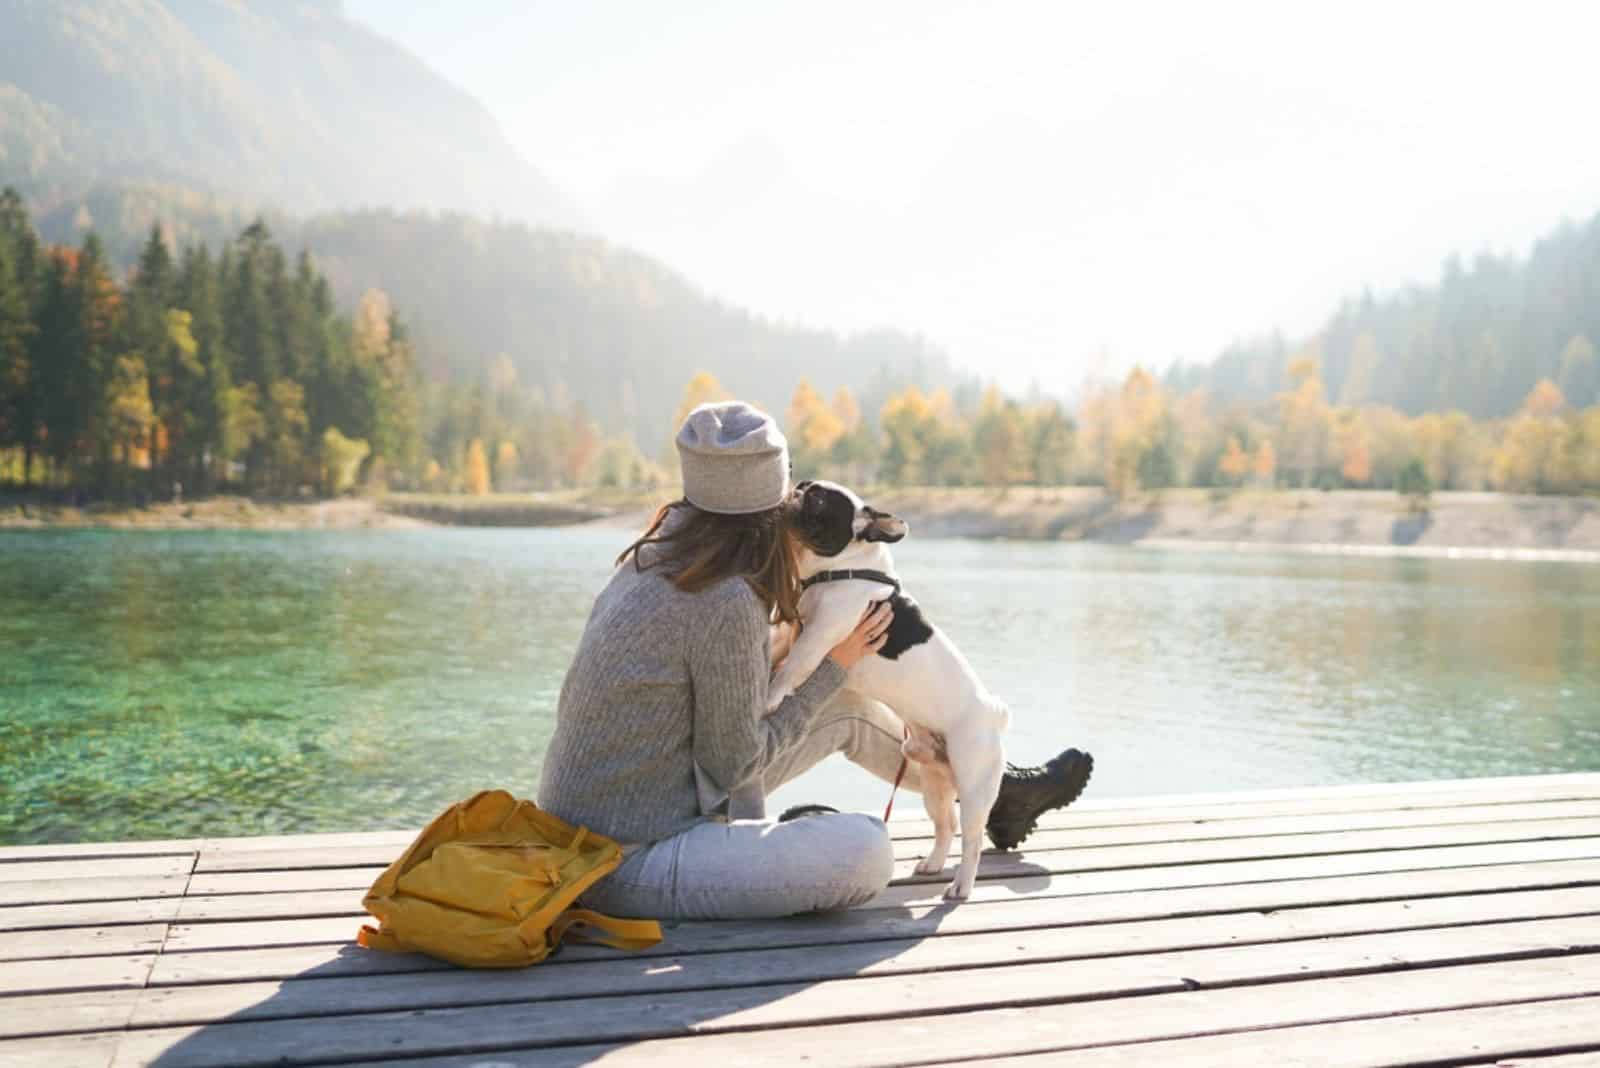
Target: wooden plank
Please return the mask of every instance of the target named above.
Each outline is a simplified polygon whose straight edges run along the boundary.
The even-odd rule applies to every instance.
[[[1600,801],[1542,801],[1523,804],[1473,805],[1421,810],[1388,810],[1355,814],[1343,813],[1215,820],[1196,819],[1104,827],[1059,828],[1036,831],[1027,841],[1027,851],[1205,840],[1452,825],[1511,824],[1543,820],[1600,819]],[[371,867],[380,870],[394,860],[406,844],[326,847],[312,842],[298,849],[210,852],[200,855],[195,872],[208,873]],[[918,834],[895,839],[895,856],[902,860],[925,856],[931,836]]]
[[[50,1035],[84,1034],[124,1030],[142,994],[136,987],[64,995],[60,994],[21,995],[0,999],[0,1039],[9,1040]],[[0,1052],[6,1048],[7,1041],[0,1041]]]
[[[1411,852],[1250,862],[1222,865],[1193,865],[1177,873],[1163,869],[1054,875],[1048,871],[1007,881],[981,881],[974,893],[974,902],[1007,900],[1023,894],[1053,896],[1168,889],[1180,875],[1182,886],[1215,886],[1229,883],[1323,878],[1390,871],[1419,872],[1457,867],[1535,863],[1544,861],[1586,859],[1589,848],[1569,842],[1457,847]],[[186,925],[201,921],[281,919],[361,915],[358,893],[332,892],[317,894],[269,894],[0,908],[0,931],[178,921],[180,908]],[[873,909],[898,908],[921,901],[937,901],[937,887],[892,887],[866,906]],[[181,946],[193,933],[187,927],[172,931],[173,940]],[[302,940],[294,931],[283,932],[290,942]],[[283,938],[271,936],[268,944],[282,944]]]
[[[1444,1011],[1477,1011],[1441,1003],[1438,990],[1417,982],[1420,974],[1358,977],[1274,986],[1268,999],[1255,987],[1041,1007],[1004,1007],[947,1015],[902,1017],[887,1025],[879,1021],[796,1027],[777,1034],[759,1031],[722,1033],[621,1044],[595,1044],[530,1050],[527,1045],[479,1043],[495,1065],[536,1065],[540,1068],[571,1068],[603,1061],[607,1066],[720,1063],[755,1066],[790,1064],[800,1055],[831,1068],[855,1068],[922,1060],[918,1053],[950,1058],[945,1064],[961,1064],[996,1055],[1018,1056],[1046,1050],[1085,1050],[1117,1044],[1142,1043],[1146,1049],[1165,1038],[1178,1048],[1204,1035],[1245,1033],[1270,1038],[1270,1029],[1318,1024],[1347,1017],[1352,1024]],[[1474,973],[1492,971],[1517,983],[1517,995],[1504,998],[1507,1003],[1571,1007],[1571,1015],[1587,1018],[1600,998],[1568,995],[1552,976],[1536,978],[1528,972],[1546,961],[1448,970],[1455,980],[1482,986],[1491,980]],[[408,1068],[455,1068],[485,1061],[482,1056],[426,1057],[407,1061]],[[1232,1063],[1281,1064],[1276,1059],[1247,1057]],[[1551,992],[1546,997],[1526,996],[1540,988]]]
[[[166,942],[167,952],[194,952],[222,949],[320,944],[352,944],[360,925],[372,919],[366,913],[322,917],[174,924]]]
[[[404,845],[416,836],[421,827],[412,829],[290,834],[253,836],[42,844],[0,847],[0,863],[55,859],[90,859],[106,857],[173,855],[219,850],[291,849],[303,844],[307,838],[319,839],[328,846],[397,843]]]
[[[155,953],[144,954],[62,959],[11,961],[0,963],[0,996],[30,993],[77,991],[144,986],[156,958]],[[4,1033],[5,1024],[0,1024],[0,1033]]]
[[[1081,964],[1028,964],[927,974],[911,985],[900,977],[877,977],[723,990],[713,999],[704,992],[564,1001],[560,1012],[521,1012],[486,1004],[338,1017],[258,1021],[129,1031],[119,1049],[119,1063],[164,1065],[298,1063],[381,1056],[401,1049],[411,1056],[571,1043],[618,1042],[694,1034],[724,1034],[733,1041],[700,1048],[695,1062],[716,1058],[731,1064],[774,1063],[804,1048],[819,1062],[835,1066],[903,1061],[910,1028],[944,1057],[986,1055],[1059,1046],[1062,1033],[1075,1034],[1078,1044],[1151,1039],[1240,1027],[1322,1022],[1332,1018],[1600,994],[1600,955],[1568,955],[1431,969],[1424,983],[1415,971],[1290,981],[1300,970],[1279,955],[1246,964],[1241,952],[1261,954],[1260,946],[1210,951],[1204,981],[1194,978],[1199,954],[1098,961],[1092,970]],[[494,984],[512,984],[529,972],[475,974],[479,999]],[[1195,982],[1218,982],[1231,975],[1249,975],[1251,986],[1194,990]],[[1358,952],[1349,960],[1393,960],[1380,944]],[[657,1065],[675,1055],[654,1042],[647,1055]],[[1291,970],[1272,974],[1279,981],[1264,989],[1261,965]],[[972,1030],[959,1040],[947,1034],[956,1022]],[[831,1021],[849,1037],[817,1033]],[[792,1027],[776,1041],[763,1028]],[[994,1005],[1010,1005],[1005,1022],[995,1017]],[[1315,967],[1328,967],[1329,957],[1319,955]],[[396,984],[415,977],[391,976]]]
[[[161,948],[169,926],[165,924],[135,924],[124,926],[71,928],[43,930],[0,931],[0,961],[138,953]]]
[[[74,1068],[93,1068],[111,1065],[122,1036],[112,1033],[70,1035],[15,1041],[0,1041],[0,1068],[40,1068],[44,1066],[70,1065]]]
[[[1600,859],[1530,854],[1522,864],[1491,863],[1483,865],[1484,853],[1455,852],[1432,870],[1415,858],[1395,871],[1362,872],[1343,857],[1340,869],[1319,861],[1273,862],[1270,872],[1263,865],[1241,870],[1231,867],[1208,882],[1202,873],[1185,871],[1185,887],[1169,886],[1170,873],[1155,869],[1111,877],[1104,873],[1057,880],[1040,879],[1030,892],[1011,885],[978,883],[973,899],[953,910],[934,893],[908,905],[887,903],[888,891],[860,909],[833,915],[868,928],[922,915],[955,916],[982,905],[1021,900],[1052,901],[1062,915],[1084,915],[1121,909],[1120,915],[1158,915],[1158,908],[1216,911],[1225,900],[1248,900],[1252,907],[1272,907],[1271,902],[1329,903],[1351,895],[1415,897],[1499,887],[1568,885],[1595,881]],[[166,945],[171,951],[343,941],[354,937],[354,928],[367,918],[365,912],[349,911],[312,918],[299,918],[313,903],[336,909],[338,898],[316,903],[302,900],[310,895],[257,895],[249,897],[211,899],[223,902],[254,902],[256,912],[267,911],[275,900],[286,910],[282,916],[234,916],[235,922],[188,922],[173,925]],[[775,928],[767,922],[743,925],[728,923],[709,926],[734,940],[755,936]],[[212,914],[208,921],[223,921],[231,918]],[[789,922],[815,924],[816,917]]]
[[[997,1058],[940,1062],[927,1068],[999,1068],[1003,1065],[1033,1068],[1142,1068],[1157,1063],[1191,1068],[1233,1068],[1246,1063],[1325,1068],[1369,1068],[1380,1065],[1465,1062],[1532,1065],[1542,1068],[1563,1068],[1600,1063],[1600,1053],[1543,1056],[1543,1051],[1589,1046],[1600,1051],[1600,998],[1551,1000],[1222,1034],[1146,1043],[1068,1049],[1029,1056],[1025,1059]]]
[[[1481,826],[1530,827],[1543,820],[1600,819],[1600,801],[1566,801],[1525,804],[1451,806],[1447,808],[1422,810],[1387,810],[1372,812],[1164,822],[1110,827],[1058,828],[1035,831],[1024,845],[1029,852],[1047,849],[1264,837],[1289,837],[1325,833],[1466,825]],[[927,839],[912,838],[895,840],[897,856],[919,856],[925,853]]]
[[[1083,956],[1284,940],[1318,936],[1600,913],[1600,894],[1591,886],[1556,890],[1516,891],[1330,905],[1295,905],[1266,893],[1267,908],[1248,896],[1214,902],[1190,898],[1189,905],[1205,911],[1163,915],[1163,909],[1178,903],[1119,901],[1103,911],[1065,910],[1059,900],[999,902],[980,909],[923,910],[918,914],[859,922],[856,913],[841,913],[760,924],[684,924],[668,929],[662,945],[640,955],[621,958],[632,968],[674,967],[677,957],[707,953],[763,953],[814,946],[832,954],[840,944],[972,935],[1027,939],[1031,958],[1041,957],[1038,939],[1057,939],[1053,931],[1070,931],[1069,955]],[[199,952],[166,951],[148,978],[151,986],[281,979],[437,970],[443,966],[427,957],[361,951],[351,943],[352,924],[340,923],[336,943]],[[572,944],[541,967],[558,970],[582,961],[617,962],[617,953]],[[1144,908],[1146,916],[1119,915]]]
[[[1029,851],[1022,854],[989,853],[980,868],[980,878],[1004,878],[1038,871],[1041,864],[1055,870],[1087,871],[1313,855],[1330,855],[1495,842],[1518,842],[1589,838],[1600,856],[1600,821],[1590,818],[1376,829],[1299,835],[1234,838]],[[304,868],[276,871],[197,872],[187,886],[191,896],[335,889],[367,889],[384,868],[380,867]],[[946,883],[950,875],[915,876],[913,858],[896,863],[895,879],[910,883]],[[923,851],[912,850],[914,859]]]
[[[166,897],[137,900],[120,900],[112,902],[86,902],[0,908],[0,931],[15,931],[54,928],[106,926],[121,924],[144,924],[176,920],[181,897]]]
[[[151,987],[134,1010],[130,1026],[166,1026],[222,1020],[328,1017],[390,1010],[563,1001],[562,1011],[597,1029],[620,1017],[609,1009],[593,1018],[586,1004],[565,1004],[573,999],[604,999],[609,1004],[633,998],[643,1007],[662,997],[696,991],[714,1005],[729,991],[772,983],[842,983],[881,977],[916,977],[893,986],[914,986],[919,998],[945,983],[957,991],[958,977],[1003,967],[1035,969],[1017,979],[1059,984],[1050,989],[1060,996],[1092,996],[1140,986],[1153,974],[1172,981],[1166,988],[1311,977],[1349,972],[1600,950],[1600,924],[1592,916],[1314,937],[1285,942],[1231,944],[1219,925],[1189,935],[1214,945],[1186,950],[1152,950],[1175,936],[1134,931],[1137,941],[1122,947],[1100,932],[1056,928],[1009,935],[982,934],[833,946],[634,961],[623,959],[498,972],[491,979],[462,969],[332,978],[310,974],[288,980]],[[11,1027],[62,1031],[50,1022],[54,1006],[74,999],[37,996]],[[876,986],[836,990],[841,1002],[864,1011]],[[1102,934],[1089,952],[1077,948],[1084,935]],[[1016,989],[1039,994],[1043,986],[1020,985]],[[1074,962],[1072,969],[1045,969],[1060,962]]]
[[[0,882],[0,908],[15,906],[31,906],[64,903],[182,896],[188,884],[188,875],[113,877],[102,879],[70,878],[7,882]]]
[[[1570,839],[1545,842],[1516,842],[1256,860],[1238,860],[1180,866],[1081,871],[1071,870],[1072,851],[1040,855],[1048,862],[997,871],[985,863],[972,896],[980,900],[997,900],[1022,895],[1104,893],[1301,878],[1315,878],[1386,871],[1426,871],[1448,867],[1522,863],[1561,859],[1589,859],[1600,855],[1593,839]],[[939,900],[944,885],[934,880],[893,884],[863,908],[898,908],[912,903]]]
[[[1468,1064],[1494,1068],[1588,1068],[1600,1064],[1600,1053],[1546,1054],[1521,1051],[1589,1045],[1600,1010],[1600,998],[1563,998],[1477,1008],[1434,1011],[1327,1023],[1253,1029],[1159,1041],[1087,1047],[1072,1044],[1072,1036],[1060,1036],[1061,1049],[1051,1052],[918,1063],[930,1068],[1108,1068],[1172,1065],[1178,1068],[1236,1068],[1244,1064],[1272,1065],[1276,1068],[1360,1068],[1429,1063]],[[656,1063],[701,1063],[722,1039],[672,1039],[623,1049],[599,1046],[553,1050],[498,1051],[490,1055],[429,1057],[405,1061],[408,1068],[548,1068],[583,1063],[576,1058],[588,1056],[606,1063],[639,1062],[644,1055],[656,1058]],[[814,1032],[806,1030],[778,1035],[793,1055],[805,1049]],[[914,1055],[937,1051],[919,1034],[906,1034],[902,1049]]]
[[[385,869],[386,865],[359,867],[300,868],[270,871],[235,871],[202,873],[191,876],[188,892],[192,897],[225,895],[340,890],[365,891]]]
[[[1252,860],[1230,860],[1174,866],[1138,866],[1121,869],[1075,871],[1077,856],[1072,850],[1041,854],[1038,862],[1009,855],[991,855],[984,860],[971,900],[988,901],[1044,892],[1099,893],[1152,889],[1176,885],[1213,885],[1262,879],[1311,878],[1376,870],[1385,870],[1600,857],[1600,837],[1438,847]],[[363,876],[349,880],[356,885],[344,890],[267,892],[185,897],[179,904],[177,919],[184,923],[224,919],[265,919],[299,916],[357,914],[368,880]],[[864,908],[893,908],[920,901],[941,899],[948,877],[911,877],[909,861],[896,864],[897,881]],[[8,917],[0,912],[0,925]]]
[[[1117,798],[1087,798],[1041,821],[1044,828],[1165,821],[1391,809],[1415,810],[1464,804],[1518,803],[1535,800],[1594,800],[1600,797],[1600,773],[1565,774],[1381,784],[1370,784]],[[349,832],[87,843],[71,843],[0,847],[0,863],[57,858],[83,858],[302,849],[314,842],[319,847],[405,846],[421,828]],[[893,821],[896,834],[927,836],[931,829],[924,818],[909,817]]]
[[[78,879],[110,879],[114,878],[187,875],[191,871],[196,854],[178,854],[147,857],[118,857],[89,860],[70,859],[14,862],[0,866],[0,887],[12,882]]]
[[[1477,1061],[1467,1064],[1464,1068],[1597,1068],[1600,1064],[1600,1052],[1587,1051],[1577,1053],[1544,1055],[1544,1054],[1497,1057],[1493,1062]],[[1591,1011],[1586,1005],[1568,1011]]]
[[[1218,802],[1226,798],[1229,803],[1250,805],[1283,800],[1294,801],[1378,796],[1411,797],[1466,791],[1504,792],[1549,787],[1600,790],[1600,772],[1565,773],[1459,779],[1423,780],[1401,782],[1341,784],[1248,790],[1209,791],[1162,795],[1144,795],[1136,798],[1106,799],[1097,802],[1105,807],[1171,807],[1185,804]]]
[[[1200,807],[1214,808],[1216,812],[1261,810],[1273,805],[1314,806],[1326,803],[1354,803],[1366,807],[1397,807],[1451,803],[1463,797],[1475,797],[1480,801],[1496,798],[1562,796],[1573,799],[1591,799],[1600,794],[1600,772],[1471,779],[1418,781],[1405,783],[1369,783],[1254,790],[1222,790],[1109,798],[1092,795],[1075,803],[1067,813],[1076,818],[1112,813],[1119,815],[1164,812],[1178,813]],[[911,821],[923,818],[907,812],[902,818]]]

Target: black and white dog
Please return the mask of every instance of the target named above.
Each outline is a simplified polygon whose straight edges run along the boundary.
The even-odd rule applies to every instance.
[[[869,507],[850,489],[825,481],[802,481],[795,487],[796,527],[803,545],[799,569],[804,588],[799,604],[803,627],[770,683],[769,709],[776,706],[815,670],[829,651],[853,630],[870,604],[888,599],[894,614],[886,643],[876,655],[863,658],[848,672],[846,687],[888,705],[908,726],[904,755],[920,764],[925,808],[935,827],[934,847],[915,871],[925,875],[943,871],[956,824],[956,800],[960,800],[962,858],[945,898],[957,901],[969,897],[976,877],[986,820],[996,799],[1005,765],[1001,735],[1010,722],[1006,706],[988,692],[953,642],[925,619],[917,603],[902,591],[888,546],[904,538],[908,528],[903,520]]]

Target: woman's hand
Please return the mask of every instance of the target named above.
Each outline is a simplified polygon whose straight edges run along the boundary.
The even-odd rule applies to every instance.
[[[830,651],[829,657],[847,671],[866,656],[877,653],[887,640],[889,627],[893,617],[893,610],[886,599],[869,608],[852,633]]]

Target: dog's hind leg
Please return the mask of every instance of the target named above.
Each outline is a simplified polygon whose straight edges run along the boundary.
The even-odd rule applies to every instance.
[[[938,758],[943,745],[933,734],[920,727],[909,726],[909,735],[901,747],[906,759],[919,763],[924,807],[934,826],[934,841],[930,854],[916,866],[915,872],[920,875],[932,875],[942,871],[952,843],[956,826],[956,788],[949,764]]]
[[[955,877],[943,896],[948,900],[965,900],[971,894],[978,870],[987,819],[997,797],[1004,770],[1004,756],[997,731],[991,736],[951,742],[949,749],[956,788],[960,802],[961,843],[962,857]]]

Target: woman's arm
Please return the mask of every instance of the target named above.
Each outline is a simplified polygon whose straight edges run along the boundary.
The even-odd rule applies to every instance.
[[[741,580],[739,592],[723,595],[716,609],[689,640],[689,662],[694,704],[694,751],[696,762],[725,790],[747,782],[802,738],[818,708],[842,685],[846,671],[828,658],[771,713],[765,712],[769,671],[767,627],[754,596]],[[716,596],[723,591],[708,591],[703,596]]]

